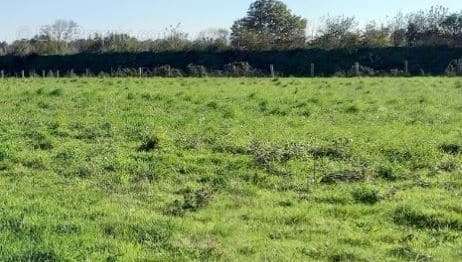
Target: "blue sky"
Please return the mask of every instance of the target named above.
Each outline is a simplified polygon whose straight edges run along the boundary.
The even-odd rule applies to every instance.
[[[123,31],[142,37],[152,37],[157,35],[167,26],[181,23],[181,29],[193,35],[204,29],[211,28],[229,28],[234,20],[243,16],[252,0],[112,0],[84,0],[74,1],[52,0],[18,0],[14,1],[5,1],[1,4],[0,27],[0,41],[5,40],[9,41],[22,37],[29,37],[37,32],[41,25],[52,23],[56,19],[73,19],[88,32]],[[307,18],[315,23],[325,14],[336,15],[342,14],[355,16],[361,21],[367,21],[372,19],[381,20],[400,11],[405,12],[420,9],[425,9],[433,5],[444,5],[455,11],[462,10],[462,0],[321,0],[285,0],[284,2],[296,13]]]

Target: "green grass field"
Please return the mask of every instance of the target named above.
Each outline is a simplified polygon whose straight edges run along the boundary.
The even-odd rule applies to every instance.
[[[0,84],[0,261],[132,261],[136,260],[321,261],[462,261],[462,78],[274,79],[68,79],[2,80]]]

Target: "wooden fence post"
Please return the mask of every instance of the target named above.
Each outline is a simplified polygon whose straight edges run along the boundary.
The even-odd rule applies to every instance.
[[[408,75],[409,73],[409,65],[408,60],[405,60],[404,64],[405,66],[405,74]]]
[[[1,79],[3,80],[5,76],[4,71],[5,70],[1,70],[0,75],[1,73]]]
[[[142,78],[143,74],[143,68],[141,67],[139,67],[139,77]]]
[[[90,73],[89,74],[89,70],[87,67],[85,71],[85,76],[88,77],[89,77]]]
[[[74,69],[71,69],[70,72],[70,77],[73,78],[75,74],[74,73]]]
[[[46,71],[44,70],[42,70],[42,78],[45,78],[46,76]]]
[[[311,63],[310,73],[311,77],[314,77],[315,75],[315,64],[313,63]]]
[[[172,72],[171,67],[172,66],[168,65],[168,76],[169,78],[172,77]]]
[[[458,59],[457,62],[457,72],[458,74],[462,74],[462,58],[460,59]]]
[[[58,69],[56,72],[56,77],[59,78],[60,78],[60,72]]]
[[[359,62],[356,62],[355,65],[355,74],[356,76],[360,76],[360,67]]]
[[[272,79],[273,78],[275,78],[275,75],[274,66],[272,63],[270,66],[270,71]]]

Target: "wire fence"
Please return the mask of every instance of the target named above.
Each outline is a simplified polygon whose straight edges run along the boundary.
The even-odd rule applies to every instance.
[[[122,67],[113,68],[106,70],[95,71],[89,68],[77,70],[71,69],[67,70],[57,69],[37,70],[33,69],[25,70],[17,70],[9,71],[4,69],[0,70],[0,78],[50,78],[73,77],[270,77],[274,78],[279,77],[289,77],[293,75],[278,71],[278,65],[273,64],[269,64],[266,69],[253,67],[247,62],[233,62],[235,63],[226,64],[222,70],[211,69],[201,65],[196,65],[190,64],[184,69],[180,69],[169,65],[165,65],[154,67],[136,67],[132,68]],[[404,60],[401,65],[391,69],[385,70],[382,68],[378,69],[355,62],[351,67],[344,69],[336,68],[336,72],[328,69],[329,73],[325,73],[325,67],[318,71],[315,63],[307,63],[307,69],[304,74],[294,76],[303,77],[332,77],[330,76],[343,77],[376,76],[394,76],[398,77],[407,76],[430,76],[439,75],[444,76],[462,76],[462,58],[450,61],[448,65],[438,70],[439,74],[424,71],[421,65],[414,65],[414,69],[410,71],[410,64],[408,60]]]

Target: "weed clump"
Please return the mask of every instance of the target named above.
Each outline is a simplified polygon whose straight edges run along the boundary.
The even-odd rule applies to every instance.
[[[373,205],[380,201],[381,197],[378,190],[374,188],[366,187],[360,187],[362,188],[358,188],[352,192],[353,199],[357,202],[365,204]]]
[[[414,250],[414,249],[407,245],[403,245],[405,246],[401,246],[391,249],[390,254],[396,257],[404,258],[405,259],[409,261],[419,261],[424,262],[431,261],[433,260],[431,256],[424,254]]]
[[[439,148],[443,153],[451,155],[458,155],[462,153],[462,146],[458,144],[441,144]]]
[[[402,149],[388,149],[382,151],[385,156],[387,157],[390,162],[400,163],[404,163],[412,160],[413,156],[413,155],[410,151]]]
[[[452,160],[453,161],[445,161],[441,163],[438,165],[438,169],[445,172],[452,172],[456,171],[459,167],[458,163]]]
[[[206,207],[212,199],[213,193],[209,190],[204,188],[197,190],[189,190],[189,189],[182,193],[182,199],[176,200],[167,208],[166,213],[170,215],[181,216],[188,212],[195,212],[202,208]]]
[[[1,144],[0,145],[0,162],[6,160],[8,158],[8,154],[7,147],[5,145]]]
[[[63,90],[61,88],[57,88],[55,89],[48,93],[50,94],[47,95],[52,96],[61,96],[63,94]]]
[[[53,149],[53,145],[51,141],[48,137],[48,136],[40,132],[34,131],[33,131],[28,134],[28,137],[31,139],[32,145],[35,148],[33,149],[44,150],[49,150]]]
[[[59,261],[61,260],[54,251],[44,250],[30,250],[23,253],[11,256],[7,261],[43,261],[50,262]]]
[[[415,227],[421,229],[426,229],[439,230],[443,229],[462,230],[462,220],[454,218],[432,212],[426,212],[419,210],[414,207],[408,206],[401,206],[396,208],[393,214],[393,219],[396,224]]]
[[[131,232],[133,232],[133,236],[138,243],[148,246],[152,248],[159,249],[168,246],[169,242],[172,237],[173,233],[173,226],[169,223],[155,221],[151,221],[151,222],[143,224],[132,225],[129,227]]]
[[[218,104],[214,101],[210,102],[207,104],[207,106],[208,108],[213,109],[217,109],[218,108]]]
[[[457,81],[455,84],[455,88],[458,89],[462,89],[462,81]]]
[[[143,152],[149,152],[154,150],[159,149],[160,145],[159,146],[160,142],[159,138],[155,137],[156,136],[152,136],[150,137],[146,137],[140,146],[139,145],[138,151]]]
[[[327,158],[333,160],[341,160],[347,158],[347,155],[344,150],[341,149],[336,147],[316,147],[318,148],[313,148],[309,150],[309,152],[313,157],[318,159],[321,158]]]
[[[381,178],[388,181],[396,181],[398,177],[397,177],[392,168],[388,167],[380,167],[377,171],[377,175]]]
[[[55,227],[55,232],[59,234],[78,234],[82,231],[81,230],[80,226],[72,224],[60,224]]]
[[[352,106],[348,106],[345,110],[345,113],[352,114],[358,113],[360,110],[358,106],[356,105],[350,105]]]
[[[320,182],[324,184],[349,183],[360,182],[365,180],[365,176],[360,173],[361,172],[353,171],[339,171],[337,172],[331,173],[323,177]]]

